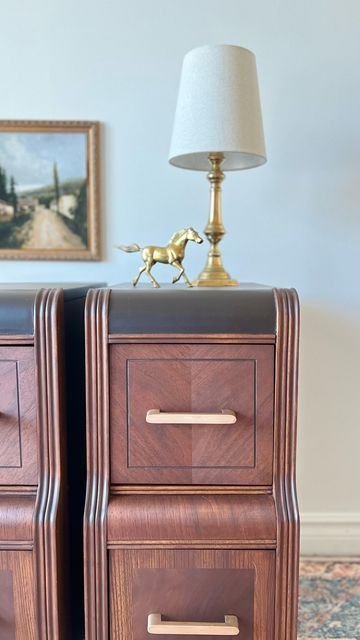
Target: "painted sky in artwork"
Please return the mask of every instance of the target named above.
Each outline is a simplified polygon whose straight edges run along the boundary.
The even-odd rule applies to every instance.
[[[6,171],[8,177],[14,176],[18,191],[22,191],[52,184],[53,178],[53,163],[57,163],[59,178],[60,182],[70,179],[86,177],[86,133],[54,133],[0,132],[0,164]]]

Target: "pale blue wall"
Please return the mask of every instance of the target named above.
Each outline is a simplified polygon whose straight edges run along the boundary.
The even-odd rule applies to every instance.
[[[103,209],[106,250],[103,263],[1,263],[0,278],[4,281],[105,279],[112,282],[129,280],[137,267],[139,257],[121,255],[112,249],[114,242],[164,243],[175,229],[190,224],[201,230],[207,217],[208,189],[204,174],[184,171],[168,166],[167,158],[182,57],[189,48],[208,43],[237,43],[255,51],[257,58],[269,163],[259,169],[228,175],[224,185],[224,214],[228,235],[222,244],[227,266],[239,279],[297,287],[303,304],[302,375],[300,399],[299,475],[301,500],[304,511],[359,511],[360,389],[360,306],[359,283],[360,241],[360,4],[357,0],[131,0],[61,0],[13,0],[2,3],[0,50],[0,118],[49,119],[97,119],[103,122]],[[202,265],[206,248],[189,247],[188,270],[194,277]],[[171,274],[159,271],[162,280]]]

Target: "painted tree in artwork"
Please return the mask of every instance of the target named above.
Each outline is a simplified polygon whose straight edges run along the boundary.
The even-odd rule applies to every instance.
[[[54,162],[53,167],[53,174],[54,188],[56,205],[56,209],[57,213],[59,213],[59,209],[60,191],[59,177],[58,174],[57,164],[58,163]]]
[[[81,186],[78,198],[77,206],[74,213],[74,216],[77,228],[77,232],[86,246],[88,241],[87,236],[87,181],[85,180]]]
[[[0,200],[6,201],[7,203],[8,199],[7,182],[7,177],[5,169],[3,169],[0,165]]]
[[[11,176],[10,181],[10,182],[9,203],[13,206],[14,210],[14,214],[16,215],[18,211],[18,200],[16,192],[16,185],[15,180],[13,176]]]
[[[80,236],[80,237],[86,247],[88,242],[87,231],[87,182],[85,179],[77,195],[77,204],[75,209],[73,213],[73,219],[65,218],[65,222],[73,232]]]

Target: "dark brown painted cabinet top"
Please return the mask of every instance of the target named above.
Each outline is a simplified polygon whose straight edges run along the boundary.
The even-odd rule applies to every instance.
[[[0,284],[0,335],[17,335],[32,336],[34,333],[34,306],[37,293],[42,289],[62,289],[65,301],[84,297],[87,291],[90,287],[102,285],[72,283],[21,283],[17,284]]]
[[[149,285],[144,285],[134,289],[131,285],[120,285],[112,288],[110,297],[109,318],[109,334],[157,334],[161,333],[194,334],[261,334],[274,335],[276,331],[276,308],[273,289],[262,285],[252,284],[244,284],[236,287],[222,288],[193,288],[173,286],[163,286],[158,290]]]

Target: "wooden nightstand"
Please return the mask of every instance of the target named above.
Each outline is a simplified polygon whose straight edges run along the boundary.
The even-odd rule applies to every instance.
[[[86,309],[87,430],[88,468],[84,526],[85,556],[86,640],[143,640],[162,635],[168,638],[240,635],[242,640],[296,640],[299,525],[295,483],[295,455],[298,341],[298,304],[296,292],[249,285],[226,289],[134,289],[127,287],[89,291]]]
[[[82,438],[84,418],[83,312],[87,287],[74,285],[52,288],[42,288],[36,285],[1,285],[0,291],[0,640],[67,640],[82,630],[81,527],[81,511],[83,503],[81,471],[84,445]],[[71,493],[68,497],[66,470],[66,420],[71,431],[70,468]],[[69,602],[78,599],[74,615],[69,616]],[[67,543],[68,519],[71,524],[71,547]],[[76,480],[74,476],[74,456],[76,449]],[[70,513],[77,514],[77,525],[72,517]],[[65,351],[68,357],[65,364]]]

